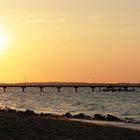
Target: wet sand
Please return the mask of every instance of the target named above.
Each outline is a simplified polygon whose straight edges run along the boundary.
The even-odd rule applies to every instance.
[[[1,110],[0,115],[0,140],[140,140],[140,130],[135,130],[131,129],[112,126],[106,125],[97,124],[86,122],[81,122],[55,116],[54,117],[50,117],[35,115],[31,115],[19,114],[15,113],[3,112]]]

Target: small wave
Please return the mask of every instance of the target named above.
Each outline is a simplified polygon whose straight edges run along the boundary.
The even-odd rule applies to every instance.
[[[125,115],[130,115],[130,113],[128,112],[123,112],[122,115],[127,116]]]
[[[17,108],[22,108],[26,106],[27,105],[19,105],[21,106],[17,106]]]

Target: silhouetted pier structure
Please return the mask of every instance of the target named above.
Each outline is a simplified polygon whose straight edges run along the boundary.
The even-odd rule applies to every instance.
[[[61,88],[66,87],[74,88],[76,93],[77,91],[78,93],[78,88],[79,88],[83,87],[88,88],[86,87],[91,88],[92,92],[94,92],[96,88],[97,89],[101,92],[101,91],[108,92],[114,92],[118,91],[119,92],[124,91],[128,92],[129,91],[134,92],[139,88],[140,90],[140,83],[116,83],[118,84],[114,83],[21,83],[13,84],[5,83],[1,83],[0,86],[0,88],[3,88],[3,91],[6,92],[6,89],[9,88],[13,87],[14,88],[21,88],[23,92],[25,92],[25,88],[30,87],[37,87],[39,88],[41,92],[43,92],[43,88],[50,87],[56,87],[58,90],[59,93],[61,90]]]

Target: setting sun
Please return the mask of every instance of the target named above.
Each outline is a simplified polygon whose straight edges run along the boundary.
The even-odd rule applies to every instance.
[[[5,49],[8,45],[10,40],[9,36],[7,32],[4,28],[0,28],[0,50],[3,49]]]
[[[2,34],[0,34],[0,47],[2,47],[6,45],[8,41],[8,39],[6,35]]]
[[[8,33],[7,35],[6,31],[3,30],[5,29],[0,29],[0,48],[2,48],[8,44],[9,40]]]

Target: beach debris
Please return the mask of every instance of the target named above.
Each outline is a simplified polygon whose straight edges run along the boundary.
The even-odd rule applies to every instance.
[[[121,119],[115,116],[108,114],[105,116],[105,119],[108,121],[120,121]]]
[[[104,116],[100,114],[95,114],[94,117],[95,120],[106,120],[105,116]]]

